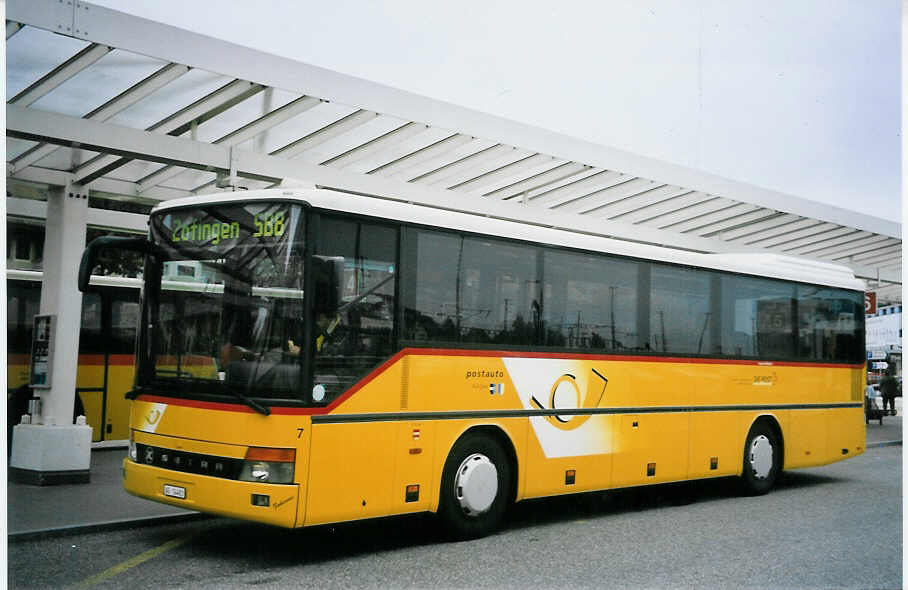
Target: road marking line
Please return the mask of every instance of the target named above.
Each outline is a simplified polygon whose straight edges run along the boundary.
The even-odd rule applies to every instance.
[[[122,573],[131,568],[170,550],[180,546],[192,539],[196,535],[190,535],[185,537],[174,539],[114,566],[100,573],[85,579],[76,586],[78,588],[88,588]]]

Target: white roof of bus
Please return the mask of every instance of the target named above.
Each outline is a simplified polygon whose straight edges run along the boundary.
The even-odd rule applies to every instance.
[[[386,219],[396,220],[484,235],[537,242],[559,246],[760,276],[831,286],[864,291],[865,283],[856,278],[849,267],[803,258],[774,254],[706,254],[650,245],[515,221],[380,198],[357,195],[322,189],[278,189],[217,194],[169,200],[157,206],[153,213],[177,207],[196,206],[222,202],[261,200],[280,198],[304,201],[315,207]]]

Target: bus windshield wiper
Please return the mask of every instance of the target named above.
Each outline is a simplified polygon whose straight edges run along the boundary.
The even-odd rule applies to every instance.
[[[231,395],[242,401],[257,412],[263,415],[267,416],[271,414],[271,409],[237,391],[229,387],[223,388]]]

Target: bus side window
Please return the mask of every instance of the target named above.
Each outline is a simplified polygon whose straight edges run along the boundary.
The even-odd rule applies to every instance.
[[[101,296],[97,293],[85,293],[82,298],[81,325],[79,344],[79,354],[103,354],[105,351],[105,344],[102,332],[102,305]]]
[[[720,318],[712,317],[710,295],[711,277],[707,271],[665,265],[653,264],[651,268],[649,347],[652,351],[667,354],[687,354],[702,355],[711,352],[714,348],[711,340],[714,332],[709,327]]]
[[[544,297],[545,345],[554,348],[583,348],[619,351],[636,349],[638,337],[636,322],[638,301],[637,290],[639,262],[588,254],[548,250],[544,254],[544,274],[545,278]]]
[[[29,281],[8,281],[7,320],[7,340],[8,388],[13,389],[28,381],[28,371],[33,323],[32,319],[39,309],[41,283]]]
[[[131,354],[135,353],[136,331],[138,326],[139,304],[135,297],[131,298],[122,297],[111,300],[111,319],[110,352],[116,354]]]
[[[315,380],[326,387],[327,395],[320,401],[328,402],[351,386],[392,354],[392,344],[396,292],[397,228],[326,217],[322,219],[317,250],[318,255],[326,257],[343,257],[341,299],[337,310],[318,310],[315,329]]]
[[[865,320],[861,305],[862,301],[859,293],[826,287],[807,285],[798,285],[798,356],[803,359],[829,361],[862,361],[864,356],[861,343],[856,336],[858,326]]]
[[[795,353],[794,346],[792,312],[794,305],[794,285],[776,280],[745,276],[723,276],[721,280],[723,297],[721,347],[724,354],[736,357],[756,357],[768,359],[792,359]]]

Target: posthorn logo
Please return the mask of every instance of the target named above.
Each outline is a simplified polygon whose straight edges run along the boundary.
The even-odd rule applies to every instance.
[[[552,385],[547,405],[543,404],[535,395],[531,395],[531,403],[541,410],[562,410],[564,414],[549,414],[545,416],[546,420],[554,426],[562,430],[574,430],[590,419],[593,413],[573,413],[572,410],[585,410],[598,407],[609,380],[596,369],[591,369],[592,374],[589,378],[586,395],[582,395],[575,376],[571,374],[562,374]]]

